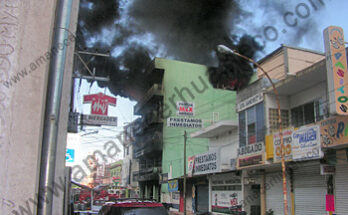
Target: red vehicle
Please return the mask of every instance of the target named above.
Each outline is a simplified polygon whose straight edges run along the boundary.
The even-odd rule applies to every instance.
[[[121,192],[118,190],[114,189],[110,189],[106,190],[102,189],[103,190],[94,190],[93,193],[93,200],[96,201],[114,201],[120,198],[121,196]],[[81,189],[80,188],[75,197],[75,203],[83,203],[90,202],[91,198],[91,190]]]
[[[168,213],[162,203],[155,202],[151,201],[147,201],[134,199],[124,199],[126,200],[118,201],[115,203],[108,203],[103,206],[100,210],[98,214],[99,215],[168,215]]]

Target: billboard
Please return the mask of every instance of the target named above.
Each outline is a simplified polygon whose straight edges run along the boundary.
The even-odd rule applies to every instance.
[[[303,160],[316,159],[320,159],[323,155],[322,150],[321,152],[320,135],[320,129],[319,125],[315,125],[313,126],[304,126],[293,132],[292,137],[292,157],[294,161]]]
[[[348,83],[347,66],[347,62],[345,46],[343,28],[335,26],[330,26],[324,30],[324,38],[326,58],[327,72],[327,81],[329,96],[329,104],[330,114],[335,115],[335,114],[344,115],[348,115],[348,90],[344,88]]]

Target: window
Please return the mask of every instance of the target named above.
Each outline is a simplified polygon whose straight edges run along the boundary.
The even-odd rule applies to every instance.
[[[250,108],[239,113],[239,131],[240,147],[246,146],[248,144],[255,144],[253,143],[264,141],[265,132],[264,119],[264,103],[262,102]]]
[[[271,133],[276,132],[279,130],[278,121],[278,109],[269,108],[269,121],[270,131]],[[281,116],[282,124],[282,128],[286,128],[289,127],[289,111],[287,110],[281,110]]]
[[[294,127],[298,127],[318,121],[322,120],[324,117],[324,112],[323,108],[324,108],[322,100],[316,100],[318,101],[311,102],[291,109],[291,122]]]

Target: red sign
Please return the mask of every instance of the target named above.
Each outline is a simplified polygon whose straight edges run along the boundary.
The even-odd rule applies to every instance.
[[[326,211],[330,211],[333,212],[335,211],[335,207],[334,200],[335,202],[334,198],[334,195],[327,194],[326,197]]]
[[[108,106],[111,105],[116,106],[116,98],[108,96],[102,93],[97,93],[99,94],[84,95],[84,103],[91,103],[91,114],[102,115],[108,115]]]

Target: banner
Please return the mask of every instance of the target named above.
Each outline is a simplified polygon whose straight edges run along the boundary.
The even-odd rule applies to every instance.
[[[312,126],[304,126],[293,132],[292,137],[292,158],[294,161],[301,160],[320,159],[323,155],[322,150],[321,152],[320,137],[320,129],[319,125],[316,125]]]
[[[179,101],[176,103],[177,109],[176,115],[179,116],[193,116],[195,115],[194,108],[195,106],[193,102],[187,102]]]
[[[293,130],[291,129],[287,129],[282,132],[283,136],[283,149],[284,157],[285,161],[289,161],[292,160],[292,136]],[[276,133],[273,138],[274,150],[274,162],[281,162],[282,155],[281,154],[281,148],[280,137],[280,133]]]
[[[199,175],[212,173],[219,172],[220,170],[220,161],[219,157],[218,150],[211,150],[209,152],[197,155],[195,155],[194,166],[194,175]]]
[[[167,118],[167,127],[175,127],[192,128],[203,128],[203,121],[202,119],[184,118],[176,118],[171,117]]]
[[[221,190],[213,190],[212,193],[212,203],[211,201],[212,206],[212,210],[215,212],[224,212],[224,209],[238,211],[240,211],[242,207],[241,203],[243,200],[242,196],[242,191]]]

